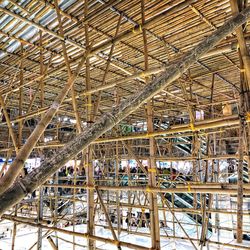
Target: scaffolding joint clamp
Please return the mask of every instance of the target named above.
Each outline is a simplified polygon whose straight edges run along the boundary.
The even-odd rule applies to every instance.
[[[195,132],[197,130],[195,128],[194,123],[190,123],[189,125],[192,131]]]
[[[146,188],[146,192],[151,193],[152,191],[152,190],[148,185]]]
[[[150,173],[156,173],[156,169],[154,168],[149,168],[148,171]]]

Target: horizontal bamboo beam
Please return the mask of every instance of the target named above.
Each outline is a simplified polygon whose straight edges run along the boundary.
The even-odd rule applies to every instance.
[[[199,193],[224,194],[229,194],[227,195],[233,194],[237,194],[237,185],[228,184],[228,185],[224,184],[212,183],[207,183],[203,186],[195,185],[191,183],[187,183],[186,185],[178,185],[177,184],[175,188],[162,188],[143,186],[98,186],[98,189],[102,190],[117,191],[138,191],[150,193],[190,193],[194,194]],[[54,184],[44,184],[44,186],[49,187],[57,187],[75,189],[93,189],[93,187],[89,186],[80,185]],[[250,184],[244,184],[243,187],[243,194],[247,195],[250,194]]]
[[[176,208],[172,208],[172,211],[182,213],[200,214],[203,212],[199,209],[189,208],[180,208],[174,207]],[[233,215],[237,215],[237,210],[219,209],[212,208],[210,209],[205,210],[210,213],[215,213]],[[132,204],[124,203],[119,203],[119,206],[123,208],[146,209],[145,210],[149,209],[147,205]],[[116,207],[117,205],[116,203],[109,200],[109,202],[104,202],[104,205],[107,206],[112,207]],[[27,204],[32,203],[37,201],[36,199],[32,199],[30,200],[24,200],[20,203],[23,204]],[[158,204],[158,210],[163,211],[168,211],[168,207],[162,207],[162,204]],[[60,199],[63,200],[71,201],[75,201],[75,199],[73,198],[66,197],[60,196]],[[58,197],[52,196],[44,196],[44,199],[50,199],[48,200],[58,199]],[[243,214],[244,216],[248,216],[250,215],[250,211],[244,209]],[[81,200],[82,205],[87,203],[87,202],[83,200]],[[95,202],[95,204],[100,204],[97,202]]]
[[[167,130],[156,131],[151,133],[139,133],[131,135],[107,138],[100,138],[90,143],[93,144],[108,143],[112,142],[139,139],[148,139],[154,137],[160,137],[155,139],[165,138],[164,136],[174,135],[175,138],[177,133],[183,133],[194,132],[196,131],[202,134],[207,129],[214,129],[239,125],[239,119],[235,116],[228,116],[220,118],[212,119],[208,119],[194,123],[192,126],[189,124],[185,124],[175,125],[171,127]],[[62,147],[66,144],[62,143],[57,143],[55,144],[52,143],[44,145],[38,145],[34,148],[49,148]],[[228,158],[225,154],[221,159],[234,158],[236,155],[229,156],[228,154]],[[0,152],[4,152],[9,150],[9,148],[0,149]],[[246,116],[246,120],[249,124],[250,118]],[[193,159],[188,157],[187,156],[187,160],[195,160]],[[191,135],[186,135],[187,137]],[[168,159],[171,161],[171,158]],[[186,136],[182,135],[180,136]]]

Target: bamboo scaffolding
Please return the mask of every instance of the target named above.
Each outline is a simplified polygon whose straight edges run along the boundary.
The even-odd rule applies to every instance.
[[[250,12],[248,7],[237,16],[226,23],[219,29],[214,32],[211,36],[207,38],[194,49],[186,55],[180,62],[169,67],[168,72],[165,73],[160,77],[153,81],[153,84],[147,85],[142,92],[126,101],[121,103],[117,108],[115,108],[92,126],[81,134],[68,144],[68,147],[64,147],[56,158],[42,164],[41,169],[46,169],[46,174],[39,178],[39,182],[36,181],[32,184],[31,180],[28,181],[29,185],[25,187],[25,179],[29,178],[29,175],[22,179],[22,184],[19,182],[13,184],[22,187],[18,193],[12,189],[9,189],[12,193],[13,200],[12,201],[8,200],[6,204],[8,208],[13,201],[17,202],[27,193],[27,188],[32,190],[41,182],[47,178],[49,174],[58,169],[62,163],[66,161],[82,150],[103,133],[114,126],[120,121],[131,113],[137,108],[142,105],[142,103],[149,99],[163,89],[170,83],[176,79],[206,52],[210,49],[224,37],[234,29],[246,21]],[[70,81],[69,87],[67,84],[61,98],[51,108],[51,112],[43,117],[47,119],[48,123],[60,105],[61,101],[65,96],[73,81]],[[29,148],[29,151],[25,153],[27,158],[37,140],[37,138],[32,144],[32,146],[27,144]],[[40,126],[38,126],[37,132],[32,134],[40,133]],[[45,164],[49,164],[49,171],[45,168]],[[22,161],[15,160],[19,162],[18,166],[22,166]],[[84,140],[85,144],[80,143],[82,137]],[[2,205],[1,213],[6,209]],[[77,146],[75,149],[73,146],[75,142]],[[38,176],[41,173],[37,171]],[[5,197],[6,193],[1,196]],[[45,128],[44,124],[41,128]],[[6,189],[6,184],[3,189]],[[12,175],[12,181],[15,177],[15,174],[13,179]]]
[[[246,245],[221,242],[221,231],[225,230],[232,238],[236,232],[238,243],[244,234],[249,234],[245,227],[250,212],[242,209],[250,192],[249,184],[242,181],[248,178],[249,164],[248,146],[249,142],[249,128],[247,73],[248,48],[250,35],[246,21],[249,10],[244,3],[225,0],[219,1],[192,0],[162,1],[124,1],[116,0],[89,2],[74,1],[66,4],[40,0],[20,3],[10,1],[1,6],[0,17],[3,22],[0,32],[1,55],[0,92],[9,119],[0,121],[1,155],[8,158],[1,171],[0,184],[2,175],[8,168],[8,160],[14,156],[14,150],[27,147],[26,157],[56,152],[45,160],[40,167],[13,184],[0,195],[2,220],[10,215],[2,214],[8,210],[13,216],[8,218],[16,224],[35,223],[39,231],[46,230],[31,247],[38,246],[54,230],[46,223],[53,221],[54,228],[59,228],[59,223],[72,223],[74,232],[80,216],[76,212],[76,203],[81,203],[87,213],[87,247],[93,249],[98,238],[94,234],[94,228],[101,226],[112,231],[114,236],[113,244],[122,248],[120,234],[125,231],[129,234],[150,237],[153,248],[160,249],[160,240],[167,239],[177,247],[178,241],[183,240],[195,247],[200,243],[238,249],[246,249]],[[32,144],[23,145],[35,125],[27,126],[27,119],[32,121],[46,116],[55,103],[54,99],[66,85],[68,89],[50,118],[44,124],[44,134],[36,133],[37,141]],[[193,174],[190,181],[167,180],[174,175],[175,163],[193,164]],[[75,159],[73,184],[58,184],[58,169],[64,166],[70,159]],[[50,191],[40,199],[45,201],[43,209],[47,213],[41,218],[35,209],[39,204],[39,199],[22,199],[37,188]],[[175,208],[176,197],[183,193],[194,198],[190,208]],[[124,229],[123,220],[125,211],[129,212],[127,220],[131,221],[133,212],[141,211],[136,228],[129,223]],[[215,217],[211,228],[216,230],[217,242],[207,239],[208,218],[212,213]],[[61,217],[59,210],[61,201],[72,203],[73,212]],[[222,167],[226,164],[234,164],[234,174],[240,176],[238,183],[226,183],[233,175]],[[82,159],[79,168],[84,167],[87,178],[76,179],[77,159]],[[184,223],[176,217],[182,213],[193,215],[194,223]],[[170,164],[171,175],[158,174],[162,169],[156,167],[156,160],[159,165]],[[160,229],[158,213],[163,214],[164,224],[174,228],[171,234],[164,228]],[[13,215],[17,206],[10,208],[19,201],[21,206],[29,207],[24,218],[22,210]],[[232,215],[232,225],[224,226],[221,219],[223,215]],[[54,238],[48,239],[53,249],[59,248],[57,230]],[[137,173],[130,172],[129,162],[133,159],[138,164]],[[197,237],[191,237],[184,229],[190,226],[196,229]],[[99,225],[97,221],[105,211],[107,225]],[[167,193],[171,199],[167,207],[163,199],[154,199],[159,195],[163,198]],[[222,201],[230,202],[231,209],[219,209]],[[115,213],[117,220],[117,226],[109,220],[109,213]],[[223,25],[231,16],[232,12],[237,23]],[[73,232],[73,241],[68,242],[74,248],[78,246],[75,237],[79,236]],[[69,190],[70,194],[62,196],[58,194],[59,188]],[[18,135],[16,145],[10,138],[11,131]],[[100,169],[102,177],[93,175],[96,164]],[[147,221],[145,233],[139,233],[143,221]],[[126,159],[128,164],[125,172],[119,170]],[[25,158],[17,158],[19,167],[23,166]],[[149,208],[151,222],[144,218]],[[183,228],[184,238],[178,235],[179,228]],[[123,178],[128,178],[128,186],[123,186]],[[94,199],[97,189],[101,198]],[[170,188],[161,188],[165,181]],[[242,101],[243,91],[245,100],[243,110]],[[142,160],[149,160],[145,168]],[[238,209],[232,209],[238,200]],[[210,197],[210,203],[206,202],[205,196]],[[44,138],[53,140],[45,144]],[[236,37],[231,33],[236,27]],[[204,219],[201,226],[198,217]],[[78,76],[72,80],[75,71]],[[237,15],[240,9],[244,14]],[[133,244],[128,247],[139,248]],[[45,183],[46,179],[54,184]],[[103,240],[104,245],[111,243]],[[205,36],[205,42],[200,43]],[[39,218],[38,224],[34,218]]]

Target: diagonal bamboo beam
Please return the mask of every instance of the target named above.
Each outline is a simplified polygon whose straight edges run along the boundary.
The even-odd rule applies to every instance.
[[[8,171],[0,180],[0,193],[4,192],[7,188],[11,186],[15,180],[23,166],[25,161],[29,156],[34,147],[50,122],[59,109],[59,108],[67,94],[73,85],[85,61],[85,57],[83,57],[79,63],[75,72],[72,76],[69,77],[67,83],[62,90],[55,99],[51,106],[43,117],[27,140],[25,145],[21,148],[16,157],[14,161]]]
[[[114,51],[115,45],[115,43],[114,42],[111,46],[107,62],[104,74],[102,79],[102,83],[101,86],[105,86],[106,84],[106,79],[110,68],[112,56]],[[93,116],[92,121],[95,121],[99,108],[102,96],[102,91],[101,91],[97,93],[97,100],[95,101],[94,112]],[[120,16],[115,33],[114,38],[117,37],[120,28],[122,17],[123,16]]]
[[[18,146],[16,137],[14,132],[12,128],[12,126],[9,115],[6,108],[3,97],[0,94],[0,105],[3,111],[9,131],[9,133],[11,137],[13,144],[14,147],[17,155],[18,152]]]
[[[179,225],[186,237],[187,237],[194,248],[195,250],[199,250],[198,249],[192,240],[189,236],[188,234],[178,219],[175,214],[169,203],[169,201],[165,198],[163,194],[159,194],[162,200],[165,204],[172,215],[176,221],[178,225]]]
[[[72,104],[76,120],[76,125],[78,132],[81,132],[82,128],[81,127],[81,121],[80,116],[77,110],[77,104],[75,94],[75,92],[74,83],[71,88]],[[61,36],[65,38],[65,36],[63,26],[63,19],[60,13],[59,5],[57,0],[54,1],[57,17],[59,25],[59,31]],[[66,46],[64,42],[62,40],[61,42],[62,47],[63,51],[63,54],[67,70],[69,78],[73,77],[72,76],[72,72],[70,63],[68,55]]]
[[[17,180],[10,188],[0,195],[0,201],[1,205],[0,210],[0,214],[2,214],[12,206],[20,201],[29,193],[40,185],[52,174],[70,159],[86,148],[95,140],[141,106],[147,101],[162,90],[172,82],[177,79],[204,54],[211,49],[220,41],[229,34],[236,28],[245,23],[250,16],[250,6],[236,16],[228,21],[222,26],[208,37],[206,38],[193,49],[184,55],[184,57],[176,63],[169,66],[168,70],[148,84],[143,90],[120,103],[120,105],[114,108],[91,126],[81,133],[50,158],[44,161],[42,165],[20,180]],[[22,166],[23,161],[22,158],[16,161]],[[58,103],[52,106],[52,109],[58,108]]]
[[[117,243],[117,249],[120,250],[121,250],[120,243],[114,230],[111,220],[110,220],[108,212],[104,204],[100,191],[99,191],[97,186],[96,185],[95,189],[99,200],[103,211],[107,221],[112,234],[113,238]]]
[[[45,78],[47,75],[48,68],[50,67],[53,57],[53,54],[51,54],[51,56],[47,65],[43,71],[42,73],[41,71],[41,78],[39,82],[36,90],[31,100],[30,101],[29,108],[28,106],[27,112],[28,114],[31,110],[38,93],[41,88],[41,87],[44,83]],[[19,84],[22,86],[23,84],[24,83]],[[22,88],[21,86],[20,89]]]

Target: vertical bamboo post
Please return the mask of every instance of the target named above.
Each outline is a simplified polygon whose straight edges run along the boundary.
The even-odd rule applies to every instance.
[[[149,193],[150,207],[150,222],[151,228],[150,226],[151,238],[151,245],[154,250],[160,249],[160,238],[159,219],[157,201],[157,195],[153,193]],[[149,147],[150,145],[149,151],[150,157],[148,160],[148,172],[149,186],[154,187],[156,186],[156,165],[154,157],[155,155],[155,142],[154,138],[150,138],[149,141]],[[148,133],[152,133],[154,131],[153,116],[153,101],[151,100],[147,102],[147,129]],[[145,66],[145,70],[148,70],[149,66],[148,59],[148,54],[147,37],[146,30],[142,29],[143,42],[144,46],[144,54]],[[142,18],[142,27],[145,23],[145,1],[141,0]],[[148,78],[146,78],[146,84],[148,84]]]
[[[58,187],[55,187],[54,190],[54,204],[53,219],[55,226],[57,226],[58,218]],[[53,183],[58,184],[58,180],[59,176],[58,171],[53,175]],[[56,241],[55,243],[58,248],[58,238],[56,237]],[[57,237],[57,232],[55,232],[55,237],[56,235]],[[52,200],[50,200],[50,201],[52,205]]]
[[[175,236],[176,236],[175,218],[175,211],[173,210],[173,213],[171,213],[172,217],[173,234],[174,244],[176,246]],[[170,174],[169,178],[172,184],[173,178],[173,163],[171,160],[170,165]],[[174,209],[175,206],[175,194],[173,193],[171,193],[171,197],[172,209]],[[172,143],[171,145],[171,150],[170,152],[172,156]]]
[[[43,60],[44,62],[43,54],[43,50],[42,45],[43,47],[42,31],[39,32],[40,40],[39,38],[40,48],[40,74],[42,77],[45,72],[44,71],[44,67]],[[39,85],[40,85],[40,100],[41,104],[40,107],[43,108],[44,106],[44,81],[42,78]],[[44,142],[44,133],[42,133],[41,138],[41,142]],[[46,67],[49,67],[49,63],[48,66]],[[41,119],[43,116],[42,114]]]
[[[127,230],[129,234],[131,224],[131,220],[132,216],[131,218],[132,212],[132,206],[130,206],[128,210],[128,214],[129,213],[127,217],[128,221],[128,223]],[[129,159],[127,162],[127,170],[126,168],[128,179],[128,186],[131,186],[131,175],[130,170]],[[127,193],[128,197],[128,204],[131,205],[131,200],[132,196],[131,198],[132,195],[130,190],[129,189]]]
[[[238,162],[237,177],[238,175],[237,186],[237,242],[240,243],[242,242],[243,230],[243,170],[244,150],[244,139],[245,119],[245,114],[244,109],[245,111],[244,102],[244,98],[243,85],[244,77],[241,73],[241,88],[240,99],[239,116],[240,120],[239,135],[239,147],[238,151],[239,157]]]
[[[38,223],[40,223],[40,220],[44,219],[43,218],[43,187],[39,187],[39,194],[37,207],[38,207],[37,211],[37,215]],[[37,246],[37,250],[41,250],[42,248],[42,228],[38,228],[38,235]]]
[[[122,216],[121,218],[120,200],[120,191],[117,191],[116,194],[116,201],[117,219],[117,234],[118,240],[120,239],[121,229],[121,220],[123,220]],[[119,164],[120,166],[119,157],[119,142],[117,141],[115,145],[116,145],[115,148],[116,153],[115,156],[116,156],[115,160],[116,164],[115,175],[116,180],[115,181],[116,186],[119,186]]]
[[[76,208],[76,189],[73,189],[73,232],[75,232],[75,226],[76,216],[75,212]],[[74,185],[76,185],[77,169],[77,156],[74,161],[74,182],[73,180]],[[73,250],[75,250],[75,236],[73,236]]]
[[[15,250],[15,239],[17,231],[17,224],[15,221],[13,225],[12,237],[12,241],[11,250]],[[16,204],[14,209],[15,209],[14,215],[17,216],[17,206]]]
[[[19,75],[20,81],[20,86],[24,85],[23,84],[23,78],[24,58],[24,52],[22,44],[21,46],[21,51],[22,57],[20,63],[20,77]],[[19,92],[19,116],[22,116],[23,107],[23,97],[24,97],[23,93],[23,89],[24,88],[20,87]],[[21,120],[18,124],[18,148],[20,149],[22,145],[22,128],[23,124]]]
[[[87,190],[87,233],[90,235],[94,235],[94,189],[92,188]],[[86,151],[86,177],[87,185],[91,187],[94,187],[94,173],[92,161],[92,151],[91,146],[89,146]],[[86,98],[87,121],[88,126],[92,125],[91,124],[91,112],[92,98],[90,93]],[[90,79],[90,63],[89,58],[90,57],[86,58],[86,91],[90,90],[91,86]],[[89,26],[87,22],[84,25],[86,44],[85,42],[87,51],[89,51],[89,45],[90,47],[89,38]],[[88,249],[94,249],[95,247],[95,241],[92,241],[94,240],[88,238],[87,243]],[[88,0],[86,0],[84,4],[84,13],[85,19],[88,15]]]
[[[3,110],[7,123],[7,124],[9,128],[9,132],[11,136],[16,153],[17,154],[22,144],[22,122],[21,120],[18,124],[18,140],[16,143],[16,138],[12,129],[9,116],[8,115],[7,111],[4,104],[4,101],[0,95],[0,100]],[[20,71],[19,78],[21,87],[23,83],[23,60],[24,56],[23,55],[24,53],[22,43],[21,46],[21,56],[20,67]],[[24,88],[20,87],[19,94],[19,116],[23,115],[22,114],[23,96],[23,89]],[[15,221],[13,226],[12,245],[12,250],[16,249],[15,248],[15,240],[17,228],[17,225]],[[17,205],[15,205],[15,217],[17,214]]]
[[[43,219],[43,187],[39,187],[38,207],[38,208],[37,216],[38,222]],[[42,31],[40,31],[39,34],[40,55],[40,75],[42,76],[44,72],[43,71],[43,51],[42,47],[43,43],[42,38]],[[40,107],[43,108],[44,104],[44,83],[42,79],[41,80],[39,86],[40,84]],[[42,228],[38,228],[38,235],[37,246],[37,250],[41,250],[42,248]],[[44,133],[42,133],[40,140],[42,142],[44,142]],[[41,115],[41,119],[43,116],[44,115]]]

